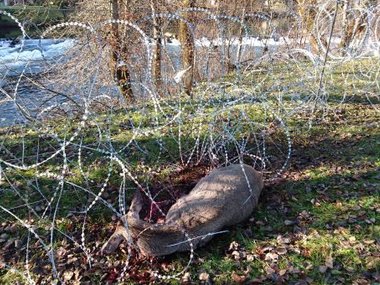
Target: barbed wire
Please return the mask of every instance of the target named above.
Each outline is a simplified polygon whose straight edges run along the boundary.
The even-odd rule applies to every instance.
[[[286,122],[297,114],[329,108],[334,102],[345,103],[349,98],[348,86],[354,77],[360,84],[355,87],[374,108],[379,108],[379,7],[342,9],[336,2],[330,1],[321,7],[309,7],[316,15],[312,28],[307,29],[301,15],[291,10],[284,19],[292,19],[288,24],[268,13],[250,13],[241,18],[213,12],[203,8],[192,8],[171,13],[147,15],[136,22],[110,19],[93,25],[76,21],[64,22],[45,29],[38,40],[29,39],[21,21],[4,10],[0,12],[14,21],[23,33],[19,43],[2,42],[0,63],[1,121],[0,191],[3,228],[14,222],[27,234],[24,269],[0,260],[0,267],[17,273],[30,284],[36,284],[36,272],[31,272],[33,253],[50,262],[51,278],[65,284],[58,260],[61,237],[72,243],[71,251],[84,259],[88,269],[104,258],[97,254],[100,248],[85,232],[93,230],[89,220],[101,210],[120,219],[129,211],[127,203],[134,189],[142,191],[152,207],[164,218],[166,214],[161,195],[175,201],[175,184],[157,190],[158,177],[168,171],[179,177],[184,171],[204,167],[203,175],[220,166],[247,163],[264,173],[267,182],[276,179],[287,169],[292,151],[291,129]],[[127,62],[116,62],[121,66],[126,65],[131,74],[131,87],[137,101],[129,103],[118,90],[111,72],[110,57],[113,47],[108,34],[115,24],[125,36],[119,44],[127,47]],[[194,42],[194,99],[188,99],[183,93],[186,68],[181,62],[183,48],[172,32],[180,21],[186,25]],[[158,18],[168,34],[161,43],[161,83],[157,83],[153,75],[154,56],[157,40],[153,36],[153,23]],[[199,237],[185,231],[183,242],[189,243],[190,259],[181,272],[166,275],[154,269],[151,276],[163,279],[177,278],[187,270],[194,256],[193,240],[223,233],[211,232]],[[126,259],[118,277],[120,281],[128,277],[135,246],[130,239]],[[353,24],[351,37],[339,23],[348,18],[364,20]],[[61,224],[67,216],[81,223],[74,232]],[[344,93],[336,98],[334,90],[337,74]],[[316,38],[316,46],[305,32]],[[192,14],[189,21],[183,14]],[[341,41],[346,32],[346,42]],[[155,223],[151,216],[148,222]],[[10,206],[7,199],[13,200]]]

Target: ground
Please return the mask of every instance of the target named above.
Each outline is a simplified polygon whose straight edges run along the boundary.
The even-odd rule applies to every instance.
[[[69,185],[61,192],[56,179],[45,173],[59,173],[64,158],[56,157],[40,168],[37,174],[33,168],[25,171],[5,168],[0,193],[0,284],[25,283],[29,277],[39,284],[50,283],[54,269],[47,255],[50,239],[54,238],[55,267],[61,279],[68,284],[115,284],[124,273],[124,284],[167,282],[173,284],[195,282],[222,284],[380,284],[380,228],[379,224],[380,204],[380,103],[377,97],[369,98],[367,94],[378,94],[378,88],[364,94],[365,82],[360,78],[352,78],[352,69],[346,67],[347,72],[335,69],[338,76],[329,73],[330,102],[312,101],[313,112],[302,109],[299,101],[288,100],[289,89],[274,90],[269,104],[278,105],[278,93],[284,93],[281,111],[290,132],[292,150],[290,162],[281,175],[273,179],[271,173],[265,173],[266,180],[259,206],[248,221],[228,229],[228,233],[218,235],[206,246],[196,251],[191,266],[186,268],[189,254],[177,254],[161,258],[140,258],[135,251],[129,252],[125,243],[113,255],[101,256],[99,249],[116,227],[118,218],[110,208],[99,202],[86,213],[79,213],[85,204],[89,208],[95,197],[72,185],[82,185],[96,193],[101,192],[101,197],[115,209],[119,206],[119,192],[123,179],[116,171],[109,171],[106,155],[84,148],[82,167],[77,167],[77,147],[67,148],[67,159],[70,170]],[[177,151],[163,151],[164,156],[144,156],[141,151],[124,150],[130,167],[140,174],[152,173],[144,183],[152,185],[153,190],[166,190],[165,199],[172,203],[185,187],[186,192],[207,170],[208,166],[184,168],[178,157]],[[41,134],[41,130],[14,127],[1,130],[2,159],[11,162],[21,158],[20,153],[26,150],[22,164],[32,163],[37,146],[42,159],[60,146],[55,139]],[[147,130],[152,119],[137,112],[127,116],[116,112],[111,116],[99,115],[95,121],[89,122],[79,141],[94,148],[102,143],[95,139],[97,127],[107,125],[117,150],[131,140],[131,124]],[[137,150],[161,151],[149,138],[159,134],[151,133],[129,148]],[[60,134],[71,134],[78,122],[73,119],[65,124],[48,123]],[[179,132],[175,125],[169,130],[162,126],[161,131],[172,135],[162,138],[166,149],[178,142],[172,140]],[[161,274],[173,275],[185,268],[187,272],[176,279],[158,281],[151,273],[156,270]],[[282,131],[275,146],[268,143],[268,150],[285,150],[284,159],[288,148]],[[273,69],[271,77],[266,79],[257,94],[281,80]],[[261,107],[247,106],[245,110],[252,120],[258,120],[255,114],[263,114]],[[127,180],[127,201],[130,201],[135,184]],[[214,105],[210,104],[204,111],[206,124]],[[247,129],[234,128],[236,135],[244,135]],[[32,232],[25,229],[25,223],[33,225]],[[128,255],[130,268],[124,271]],[[335,100],[344,93],[345,101]],[[265,126],[264,131],[271,131],[274,127]],[[185,154],[188,146],[184,144],[181,148]],[[356,87],[349,90],[343,83]],[[287,73],[282,82],[293,75]],[[39,236],[39,240],[32,236],[34,231]],[[192,129],[183,128],[184,135]],[[109,176],[106,186],[101,183]],[[230,118],[232,123],[235,115],[233,111]],[[226,118],[221,116],[216,119],[222,121]],[[375,83],[367,88],[377,88]],[[53,220],[54,232],[50,229]],[[256,74],[254,80],[261,81]],[[297,112],[287,113],[296,108]]]

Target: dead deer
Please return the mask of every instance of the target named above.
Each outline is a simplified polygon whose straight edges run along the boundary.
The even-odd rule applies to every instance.
[[[119,226],[111,237],[102,248],[102,252],[106,254],[113,252],[124,238],[130,243],[134,241],[142,254],[146,256],[159,256],[171,254],[175,252],[190,250],[189,238],[194,248],[202,246],[212,238],[213,234],[224,228],[241,222],[250,216],[253,210],[257,206],[260,193],[263,187],[262,175],[250,166],[242,164],[236,164],[216,169],[199,181],[189,194],[182,197],[169,209],[164,224],[151,224],[140,219],[139,214],[142,208],[142,202],[141,193],[137,191],[127,215],[123,217],[126,226]]]

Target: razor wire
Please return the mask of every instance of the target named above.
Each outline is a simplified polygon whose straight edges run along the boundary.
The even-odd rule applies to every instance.
[[[349,85],[341,96],[335,96],[336,72],[343,87],[354,79],[359,83],[355,87],[375,109],[379,104],[379,7],[344,7],[340,3],[334,11],[331,0],[321,7],[308,7],[316,15],[311,31],[317,42],[314,46],[301,16],[292,10],[281,18],[271,13],[248,13],[243,16],[216,13],[205,8],[193,8],[170,13],[147,15],[136,22],[112,19],[93,25],[72,21],[58,24],[46,29],[37,40],[29,39],[22,22],[7,12],[0,12],[17,23],[22,34],[20,44],[10,48],[8,41],[3,43],[0,73],[1,110],[3,114],[0,155],[0,202],[2,229],[10,227],[10,221],[17,222],[27,240],[25,249],[13,249],[25,253],[25,268],[18,268],[6,260],[0,260],[0,269],[18,274],[30,284],[35,284],[36,273],[31,271],[35,253],[50,264],[45,275],[51,274],[53,280],[65,283],[64,270],[60,261],[60,242],[72,242],[71,255],[84,259],[87,270],[105,258],[97,254],[101,246],[87,237],[91,228],[89,220],[101,210],[121,220],[128,210],[127,202],[135,188],[141,190],[160,216],[166,217],[159,194],[175,202],[174,188],[168,184],[159,190],[154,183],[166,171],[179,175],[186,170],[205,166],[210,169],[235,163],[246,163],[263,172],[268,181],[280,176],[289,163],[292,149],[291,130],[287,125],[287,119],[316,107],[326,108],[331,103],[350,101]],[[125,36],[120,44],[127,48],[126,63],[121,55],[115,65],[126,66],[131,73],[131,86],[137,101],[130,103],[120,94],[110,70],[110,57],[113,47],[109,37],[111,25],[116,25]],[[181,62],[182,46],[171,30],[181,22],[186,24],[194,43],[194,99],[182,94],[187,71]],[[155,269],[151,276],[163,279],[177,278],[189,267],[194,256],[192,242],[194,238],[183,232],[191,249],[189,262],[181,272],[166,275]],[[130,241],[125,261],[118,265],[120,280],[128,278],[134,247]],[[161,82],[154,81],[152,68],[158,45],[161,52]],[[332,26],[334,12],[342,22],[351,22],[354,36],[349,37],[341,24]],[[152,36],[154,19],[161,21],[160,41]],[[348,37],[346,43],[339,42],[341,35]],[[71,218],[79,225],[69,226]]]

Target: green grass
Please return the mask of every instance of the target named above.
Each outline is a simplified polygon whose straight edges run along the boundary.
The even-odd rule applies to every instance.
[[[332,86],[330,92],[329,108],[316,109],[310,129],[310,112],[298,112],[288,116],[287,123],[291,131],[293,152],[290,165],[280,179],[267,183],[262,195],[260,204],[250,220],[240,225],[229,228],[229,233],[217,236],[206,246],[196,251],[194,261],[189,270],[193,281],[198,282],[199,273],[207,272],[215,284],[231,284],[240,281],[267,284],[295,284],[300,281],[320,284],[376,284],[380,268],[379,250],[380,176],[380,121],[379,102],[371,106],[361,92],[365,88],[375,88],[352,76],[353,62],[349,62],[331,73]],[[97,152],[96,148],[108,149],[105,139],[98,136],[98,128],[108,131],[113,145],[139,180],[153,187],[169,180],[179,165],[178,124],[166,125],[167,118],[175,117],[169,103],[158,118],[159,133],[150,127],[156,123],[152,105],[144,105],[145,111],[140,114],[138,106],[123,112],[93,116],[81,135],[84,144],[90,148],[83,151],[82,169],[89,177],[83,177],[77,161],[77,145],[70,146],[67,150],[69,170],[67,180],[98,192],[108,172],[109,162],[104,154]],[[94,199],[83,191],[67,186],[60,197],[55,227],[80,241],[84,218],[87,244],[98,261],[83,279],[95,284],[104,282],[114,268],[121,271],[123,263],[113,264],[126,259],[125,249],[104,258],[97,254],[101,243],[108,238],[115,224],[111,222],[112,211],[98,202],[86,217],[71,212],[91,203]],[[194,133],[194,127],[201,123],[205,125],[217,118],[219,123],[227,119],[242,122],[240,115],[245,113],[249,119],[259,123],[255,126],[244,125],[236,131],[237,136],[246,137],[250,131],[260,132],[267,119],[274,120],[273,116],[264,117],[265,108],[258,104],[241,104],[222,112],[223,96],[204,93],[201,86],[198,91],[204,97],[181,101],[185,109],[181,131],[186,139],[181,146],[185,154],[197,137]],[[55,179],[44,177],[38,179],[40,193],[36,191],[35,170],[23,171],[4,168],[4,172],[11,183],[1,181],[0,204],[26,220],[34,219],[41,237],[48,238],[46,228],[56,206],[57,198],[44,220],[23,204],[52,199],[58,183]],[[38,131],[15,127],[1,130],[2,156],[6,160],[19,157],[24,148],[25,163],[35,162],[36,144],[40,145],[39,152],[42,157],[58,149],[60,145],[53,139],[38,138]],[[292,73],[281,75],[284,66],[279,65],[274,73],[261,72],[259,76],[247,75],[241,86],[254,86],[266,76],[267,80],[256,92],[258,96],[269,97],[268,106],[284,108],[277,110],[279,114],[285,114],[297,104],[290,95],[302,89],[284,91],[280,102],[281,91],[260,92],[282,82],[289,87],[291,79],[304,70],[294,68]],[[182,270],[187,262],[188,254],[184,253],[158,259],[133,261],[128,284],[149,279],[148,270],[152,269],[168,274]],[[116,163],[112,163],[113,170],[106,191],[109,202],[118,209],[118,193],[121,183],[120,170]],[[46,265],[38,263],[37,258],[46,259],[38,245],[31,249],[33,274],[46,278],[52,274]],[[19,250],[12,248],[5,253],[6,262],[24,272],[25,249]],[[50,123],[61,139],[72,135],[79,120],[71,119],[63,123]],[[70,241],[57,232],[54,247],[67,249],[74,257],[82,258],[84,254]],[[60,174],[63,157],[57,156],[39,169],[40,173],[44,171]],[[1,212],[0,223],[18,224],[19,233],[13,235],[24,240],[28,233],[9,215]],[[57,258],[57,267],[62,272],[76,269],[79,263]],[[3,269],[0,272],[0,284],[7,284],[18,278],[16,273]],[[136,187],[133,182],[128,180],[127,203]],[[192,111],[197,109],[197,104],[204,106],[204,116],[194,116]],[[200,140],[207,138],[208,127],[199,128]],[[134,137],[130,125],[139,126],[143,132]],[[122,148],[133,136],[136,140],[127,149]],[[349,100],[341,105],[340,99],[349,92]],[[369,67],[369,63],[359,62],[362,68]],[[171,280],[170,284],[178,284],[179,280]],[[229,249],[229,245],[234,243],[236,249]],[[282,141],[281,134],[273,133]],[[268,150],[277,146],[268,144]],[[349,89],[346,84],[358,87]],[[156,142],[161,139],[162,147]],[[217,117],[211,117],[219,110]]]

